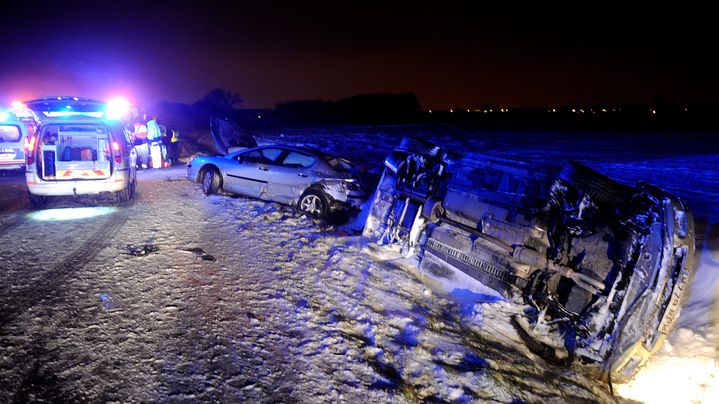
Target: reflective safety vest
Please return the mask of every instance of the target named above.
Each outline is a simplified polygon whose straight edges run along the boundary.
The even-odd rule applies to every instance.
[[[147,139],[150,140],[156,140],[160,138],[161,136],[161,132],[159,126],[155,120],[151,120],[147,122]]]

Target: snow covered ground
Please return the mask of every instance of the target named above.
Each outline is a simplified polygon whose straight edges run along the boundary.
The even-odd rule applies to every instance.
[[[392,252],[366,243],[349,228],[321,224],[281,205],[222,195],[204,197],[197,184],[184,180],[184,168],[141,171],[138,200],[128,205],[69,198],[53,202],[47,209],[31,215],[23,192],[7,198],[18,186],[13,177],[1,179],[0,218],[0,381],[0,401],[172,401],[411,402],[425,400],[498,402],[615,401],[608,389],[580,368],[566,369],[545,363],[527,350],[509,323],[509,317],[523,308],[499,299],[494,294],[444,289],[422,276],[412,264]],[[700,221],[697,267],[689,301],[669,342],[631,384],[613,386],[622,397],[643,402],[708,402],[718,397],[717,336],[719,280],[719,210],[713,203],[719,195],[719,155],[705,147],[673,154],[654,143],[653,149],[621,148],[622,142],[584,138],[570,144],[559,134],[546,134],[544,141],[527,133],[472,133],[461,128],[360,127],[336,129],[279,131],[257,135],[261,144],[275,141],[308,144],[348,156],[378,175],[382,159],[403,135],[411,134],[467,150],[497,153],[505,157],[555,163],[571,157],[581,160],[627,183],[642,178],[687,198]]]
[[[532,161],[549,165],[560,165],[569,159],[578,160],[619,181],[631,185],[643,180],[685,199],[695,214],[697,243],[695,272],[690,293],[675,330],[664,346],[630,384],[614,386],[619,396],[627,399],[654,403],[715,402],[719,396],[719,202],[719,138],[716,133],[639,133],[512,130],[479,130],[459,125],[452,127],[419,126],[414,127],[334,128],[291,130],[266,134],[262,138],[269,142],[305,143],[344,153],[359,162],[369,160],[367,166],[382,168],[374,161],[383,159],[382,152],[399,143],[402,136],[411,135],[426,139],[452,150],[477,152],[523,161]],[[336,147],[333,139],[342,136],[342,147]]]

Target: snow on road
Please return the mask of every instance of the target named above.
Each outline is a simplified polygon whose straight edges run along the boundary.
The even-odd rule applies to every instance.
[[[1,234],[3,278],[0,299],[2,318],[0,325],[0,401],[186,401],[399,402],[429,399],[456,401],[540,402],[546,400],[612,401],[611,397],[588,376],[547,365],[526,350],[516,352],[517,337],[507,334],[507,313],[517,308],[492,299],[461,304],[435,293],[400,262],[382,260],[361,239],[335,227],[323,225],[280,205],[222,195],[205,197],[197,186],[181,178],[182,169],[142,172],[138,198],[132,205],[114,206],[91,218],[67,220],[67,210],[44,221],[24,213],[21,222]],[[52,203],[49,208],[82,208],[97,212],[93,201],[68,199]]]

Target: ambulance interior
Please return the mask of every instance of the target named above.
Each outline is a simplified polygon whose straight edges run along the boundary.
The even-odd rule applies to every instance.
[[[93,179],[109,177],[110,173],[112,156],[110,138],[105,127],[96,125],[50,125],[44,127],[41,136],[41,158],[39,162],[41,166],[40,172],[43,179],[49,180],[78,179]]]

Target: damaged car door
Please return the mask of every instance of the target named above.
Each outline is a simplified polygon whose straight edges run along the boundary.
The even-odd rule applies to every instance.
[[[277,161],[283,153],[283,149],[267,147],[268,148],[261,148],[251,149],[234,157],[234,163],[225,168],[225,177],[223,180],[223,187],[228,191],[251,197],[260,198],[266,198],[266,194],[268,190],[268,184],[271,179],[270,170],[275,168],[278,164]]]
[[[267,188],[268,198],[274,201],[291,205],[295,205],[299,197],[316,179],[311,170],[317,164],[317,158],[302,152],[291,150],[287,150],[279,165],[272,166],[268,176],[269,180]]]

